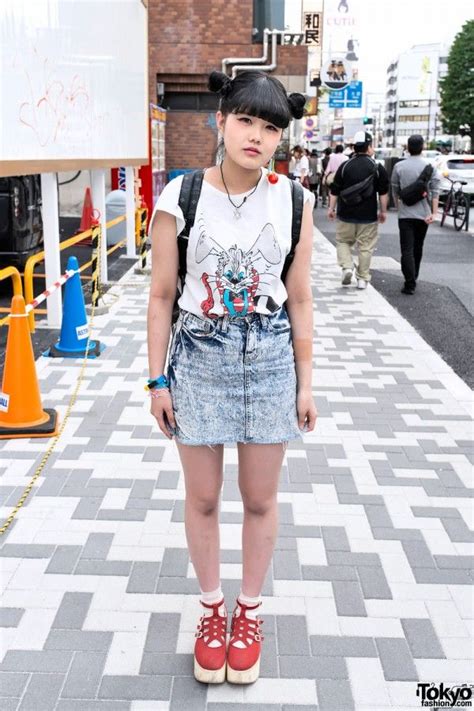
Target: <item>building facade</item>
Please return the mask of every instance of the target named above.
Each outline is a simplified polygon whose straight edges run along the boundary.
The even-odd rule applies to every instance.
[[[166,143],[166,170],[203,167],[213,164],[216,144],[215,112],[217,108],[217,97],[207,91],[207,76],[213,69],[221,71],[224,58],[262,58],[261,25],[268,27],[268,22],[275,22],[275,16],[261,14],[261,4],[252,0],[215,0],[211,3],[206,0],[149,0],[149,95],[151,103],[158,103],[167,110]],[[288,91],[305,91],[307,68],[307,49],[305,45],[290,46],[278,44],[276,55],[276,68],[271,74],[282,81]],[[268,29],[283,29],[283,12],[281,26]],[[271,51],[266,63],[270,65]]]
[[[405,146],[409,135],[421,134],[427,142],[443,140],[442,129],[439,112],[439,81],[447,72],[448,47],[441,44],[427,44],[415,46],[400,55],[387,69],[387,82],[384,129],[384,142],[386,146],[400,147]]]

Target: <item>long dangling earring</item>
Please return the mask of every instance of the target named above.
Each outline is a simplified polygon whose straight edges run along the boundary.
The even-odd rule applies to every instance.
[[[277,173],[275,172],[274,165],[275,161],[273,156],[269,163],[269,171],[267,177],[268,181],[272,184],[274,184],[278,182],[279,178]]]

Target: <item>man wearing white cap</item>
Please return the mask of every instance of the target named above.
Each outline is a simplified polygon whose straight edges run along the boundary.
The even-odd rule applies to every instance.
[[[370,279],[370,263],[378,238],[378,224],[386,221],[388,201],[389,179],[385,168],[373,161],[372,136],[364,131],[358,131],[354,137],[354,156],[339,167],[332,183],[328,215],[330,220],[335,219],[337,213],[336,240],[338,264],[342,269],[342,284],[347,287],[351,284],[354,267],[352,256],[352,247],[357,244],[358,254],[358,263],[356,267],[357,289],[365,289]],[[378,211],[378,200],[381,206]]]

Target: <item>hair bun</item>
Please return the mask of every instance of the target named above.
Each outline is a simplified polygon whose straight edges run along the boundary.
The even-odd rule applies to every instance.
[[[288,102],[292,116],[297,119],[302,118],[304,113],[304,107],[306,103],[306,99],[304,95],[300,93],[291,93],[288,97]]]
[[[221,72],[217,71],[212,71],[209,76],[208,83],[208,88],[211,92],[216,93],[220,93],[223,97],[227,96],[232,87],[232,79],[227,75]]]

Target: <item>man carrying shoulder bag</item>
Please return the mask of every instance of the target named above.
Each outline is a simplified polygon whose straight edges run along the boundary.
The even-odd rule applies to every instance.
[[[391,183],[396,206],[399,210],[398,219],[400,236],[401,258],[401,268],[405,281],[402,293],[410,295],[414,295],[422,257],[424,240],[429,226],[435,219],[438,207],[440,180],[439,174],[421,155],[424,145],[424,137],[415,134],[409,137],[407,144],[409,156],[395,164],[392,174]]]
[[[327,216],[332,221],[336,216],[336,203],[337,209],[336,242],[338,263],[342,270],[342,286],[350,286],[354,267],[352,259],[352,247],[357,243],[358,253],[358,262],[356,270],[357,289],[365,289],[370,279],[370,263],[378,238],[378,223],[385,223],[387,212],[389,180],[385,168],[373,161],[372,136],[364,131],[358,131],[354,137],[354,154],[350,159],[340,165],[336,172],[331,188],[330,203]],[[380,210],[377,212],[379,198]]]

